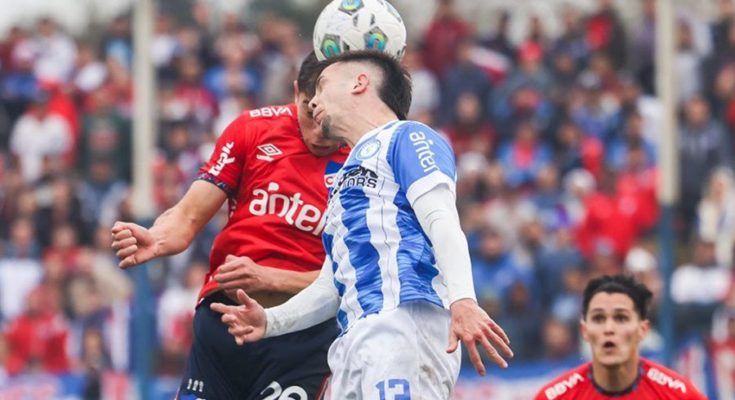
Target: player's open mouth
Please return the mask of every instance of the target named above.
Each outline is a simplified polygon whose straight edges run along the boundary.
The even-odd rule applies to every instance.
[[[614,342],[610,341],[605,341],[607,342],[604,342],[602,347],[606,350],[612,350],[616,348],[616,346]]]

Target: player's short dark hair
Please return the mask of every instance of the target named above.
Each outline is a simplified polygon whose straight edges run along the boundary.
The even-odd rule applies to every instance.
[[[586,318],[587,313],[591,299],[597,294],[602,292],[607,293],[621,293],[627,295],[633,301],[635,310],[642,320],[647,319],[648,311],[653,295],[651,291],[643,284],[634,279],[632,276],[621,274],[615,275],[605,275],[591,280],[587,285],[584,291],[583,310],[583,318]]]
[[[314,51],[311,51],[303,61],[300,67],[297,79],[298,91],[304,94],[310,99],[315,96],[316,82],[321,72],[325,68],[325,64],[318,61]]]
[[[412,98],[412,87],[410,74],[396,59],[386,53],[375,50],[355,50],[345,52],[335,57],[327,59],[324,63],[325,68],[330,65],[341,62],[366,62],[378,67],[383,72],[383,79],[381,85],[378,89],[378,93],[380,98],[397,116],[400,120],[405,120],[409,110]]]

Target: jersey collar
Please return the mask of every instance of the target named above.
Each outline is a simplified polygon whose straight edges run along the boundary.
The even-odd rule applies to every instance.
[[[643,367],[639,362],[638,372],[637,376],[633,383],[628,387],[622,390],[618,391],[610,391],[606,390],[601,387],[594,381],[593,376],[593,367],[591,363],[590,364],[588,372],[588,377],[593,386],[597,392],[605,396],[610,397],[621,397],[631,393],[635,390],[640,383],[641,379],[643,375]]]

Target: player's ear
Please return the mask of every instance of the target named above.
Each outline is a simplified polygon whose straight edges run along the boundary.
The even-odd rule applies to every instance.
[[[368,74],[363,72],[356,76],[351,92],[353,94],[360,94],[365,92],[370,84],[370,80]]]
[[[585,341],[589,341],[588,338],[588,334],[585,320],[584,319],[580,319],[579,324],[580,328],[580,332],[582,336]]]
[[[643,320],[642,320],[639,326],[639,335],[641,340],[646,337],[646,336],[650,330],[650,321],[647,319]]]
[[[298,104],[299,90],[298,81],[296,80],[293,81],[294,99],[294,103]]]

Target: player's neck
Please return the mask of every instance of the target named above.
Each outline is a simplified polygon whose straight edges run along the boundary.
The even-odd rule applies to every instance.
[[[614,393],[623,391],[629,388],[635,383],[638,378],[639,372],[639,357],[632,357],[628,362],[614,366],[604,366],[593,361],[592,366],[592,376],[595,386],[605,391]]]
[[[351,119],[350,128],[345,135],[346,142],[352,147],[364,136],[371,131],[384,125],[391,121],[396,120],[397,116],[391,112],[386,112],[383,110],[377,110],[373,112],[361,113],[356,115]]]

